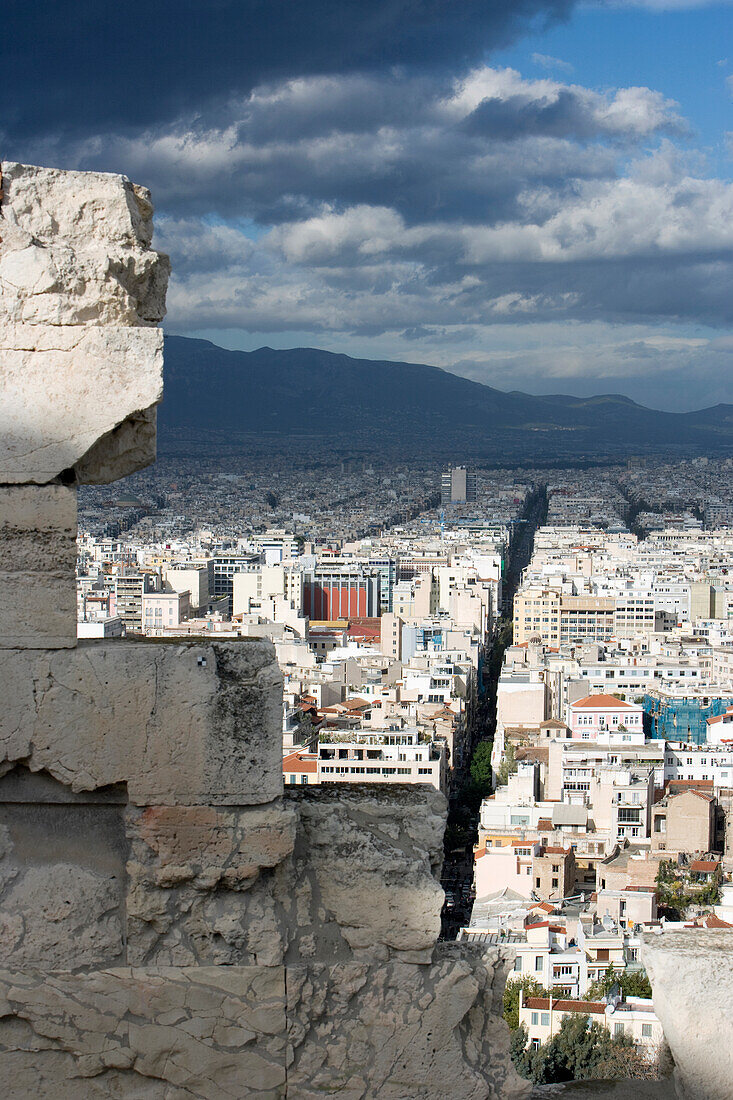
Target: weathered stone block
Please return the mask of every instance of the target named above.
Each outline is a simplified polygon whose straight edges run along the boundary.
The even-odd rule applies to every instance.
[[[3,195],[0,207],[0,364],[5,422],[0,445],[0,483],[47,483],[79,464],[79,480],[115,480],[154,460],[154,418],[150,411],[162,392],[162,333],[153,327],[164,315],[169,261],[151,249],[152,209],[149,193],[117,175],[67,172],[3,162]],[[132,417],[130,428],[119,430]]]
[[[288,1071],[288,1092],[302,1100],[315,1100],[334,1095],[352,1100],[440,1100],[451,1096],[463,1100],[526,1100],[532,1091],[529,1083],[519,1078],[512,1066],[509,1051],[509,1031],[497,1011],[511,952],[499,948],[484,953],[461,950],[458,945],[442,946],[432,966],[395,962],[376,964],[355,962],[333,965],[291,966],[287,967],[287,1000],[292,1063]]]
[[[286,1028],[284,971],[277,967],[196,967],[192,968],[114,968],[82,974],[0,970],[0,1053],[5,1076],[3,1096],[26,1099],[32,1096],[150,1098],[161,1100],[192,1097],[208,1100],[257,1097],[272,1100],[286,1095]]]
[[[76,642],[76,589],[74,575],[76,556],[76,493],[74,489],[59,485],[41,486],[0,486],[0,648],[53,648],[74,646]]]
[[[288,935],[273,895],[270,871],[289,857],[295,843],[296,813],[279,800],[270,806],[239,809],[216,809],[209,807],[154,807],[130,813],[127,823],[132,849],[128,866],[127,928],[128,960],[136,965],[229,964],[280,964],[283,960]]]
[[[281,677],[270,642],[244,638],[239,642],[209,644],[144,642],[81,643],[76,650],[0,650],[0,681],[4,686],[5,705],[0,713],[0,761],[26,761],[33,771],[44,769],[74,790],[90,790],[116,783],[126,783],[130,802],[137,805],[249,805],[269,802],[281,794]]]
[[[158,402],[162,393],[163,335],[159,329],[97,326],[6,325],[0,328],[0,364],[5,426],[0,439],[0,481],[7,483],[47,483],[76,465],[99,440],[132,416]],[[111,480],[127,475],[155,460],[148,441],[139,451],[123,451],[124,462],[108,462],[106,477]]]
[[[439,931],[443,892],[433,875],[442,863],[442,842],[446,816],[445,798],[431,787],[390,786],[388,790],[367,784],[286,790],[286,800],[298,809],[299,822],[291,882],[282,881],[278,897],[293,927],[289,957],[343,959],[365,956],[372,958],[396,956],[414,962],[430,962]]]
[[[655,1012],[660,1020],[675,1063],[674,1078],[679,1100],[729,1100],[733,1078],[733,1019],[731,1015],[731,991],[733,987],[733,932],[725,930],[696,930],[684,932],[666,932],[660,935],[644,934],[640,956],[651,980]]]

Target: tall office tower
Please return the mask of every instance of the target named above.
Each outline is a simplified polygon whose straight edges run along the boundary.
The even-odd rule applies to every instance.
[[[441,503],[445,505],[454,502],[475,502],[477,497],[477,480],[476,473],[468,470],[464,465],[443,472],[441,482]]]

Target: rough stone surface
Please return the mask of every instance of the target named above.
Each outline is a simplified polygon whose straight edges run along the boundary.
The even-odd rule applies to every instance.
[[[152,250],[152,206],[149,193],[121,176],[99,173],[74,173],[4,162],[0,214],[0,368],[2,375],[5,426],[0,438],[0,483],[46,483],[80,463],[79,474],[88,481],[115,480],[154,460],[154,433],[150,408],[160,399],[162,388],[162,333],[155,326],[164,316],[169,260]],[[133,428],[114,436],[129,417]]]
[[[0,328],[0,364],[2,368],[3,407],[7,425],[0,438],[0,481],[7,483],[46,483],[74,467],[99,440],[132,416],[158,402],[162,394],[163,336],[159,329],[145,328],[17,325],[7,324]],[[138,446],[124,449],[120,461],[104,460],[105,480],[115,480],[149,464],[156,457],[148,438],[142,437]],[[95,472],[89,480],[100,481],[104,479]]]
[[[114,642],[80,644],[76,650],[0,650],[0,681],[3,685],[5,703],[0,712],[0,762],[26,762],[32,771],[44,769],[77,792],[117,783],[127,783],[129,800],[136,805],[244,805],[269,802],[282,792],[281,750],[274,732],[280,725],[281,677],[269,642],[245,639],[236,642],[205,644]]]
[[[75,489],[61,485],[29,486],[0,486],[0,648],[52,648],[76,646],[76,591],[75,578],[77,514]],[[44,537],[38,537],[42,528]]]
[[[136,965],[249,964],[277,965],[283,961],[287,934],[282,915],[273,895],[270,871],[288,858],[295,844],[296,814],[280,800],[266,807],[224,810],[207,807],[152,807],[129,814],[128,826],[131,844],[127,906],[128,932],[128,960]]]
[[[443,892],[434,876],[442,864],[442,842],[447,808],[445,798],[432,788],[390,787],[389,792],[367,785],[286,789],[286,799],[299,810],[299,824],[292,879],[279,876],[278,898],[289,917],[293,932],[288,958],[351,959],[354,955],[387,958],[394,955],[415,962],[430,962],[439,931]]]
[[[440,950],[434,963],[426,966],[400,962],[370,964],[363,962],[287,968],[288,1011],[293,1060],[288,1072],[288,1094],[305,1100],[337,1095],[345,1100],[444,1100],[448,1096],[468,1100],[518,1100],[530,1096],[531,1086],[516,1075],[509,1054],[509,1031],[498,1016],[509,955],[500,948],[477,954],[447,945]]]
[[[674,1081],[679,1100],[730,1100],[733,1079],[733,1017],[731,1011],[731,991],[733,987],[733,932],[726,930],[696,930],[692,932],[666,932],[661,935],[645,934],[641,949],[641,959],[651,979],[655,1012],[660,1020],[675,1063]]]
[[[245,1096],[272,1100],[285,1096],[286,1052],[285,985],[283,968],[196,967],[192,968],[115,968],[84,974],[0,971],[0,1063],[3,1068],[3,1096],[15,1099],[35,1097],[101,1097],[222,1100]]]

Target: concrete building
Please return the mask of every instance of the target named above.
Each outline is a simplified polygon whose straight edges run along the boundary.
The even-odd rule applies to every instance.
[[[713,794],[693,789],[676,793],[668,793],[652,807],[652,850],[670,852],[705,853],[713,851],[716,846],[716,799]]]
[[[443,472],[441,479],[441,501],[442,505],[459,502],[475,502],[477,495],[477,481],[475,472],[467,470],[465,466],[450,469]]]
[[[140,633],[143,625],[142,608],[143,610],[143,595],[157,591],[156,577],[148,573],[124,572],[115,579],[115,603],[116,613],[122,621],[127,633]]]
[[[214,590],[214,565],[213,560],[200,563],[174,563],[163,569],[163,587],[169,591],[176,592],[189,592],[191,611],[198,613],[205,613],[208,609]]]
[[[318,754],[318,783],[395,783],[428,784],[444,792],[447,788],[447,763],[443,746],[428,740],[416,729],[368,730],[357,729],[348,734],[330,735],[330,730],[324,730],[319,737]]]

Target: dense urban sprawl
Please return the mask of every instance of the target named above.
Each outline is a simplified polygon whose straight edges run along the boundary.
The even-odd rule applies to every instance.
[[[80,500],[78,554],[78,633],[80,638],[151,637],[270,638],[283,673],[283,771],[286,784],[429,783],[445,793],[451,806],[446,837],[444,935],[480,943],[513,942],[518,954],[504,1000],[516,1065],[536,1081],[547,1080],[549,1049],[557,1059],[575,1020],[591,1018],[599,1064],[623,1063],[621,1076],[653,1074],[664,1038],[638,958],[640,933],[733,926],[733,463],[632,461],[626,465],[544,470],[389,465],[337,457],[319,463],[277,460],[264,464],[171,459],[114,487],[85,488]]]

